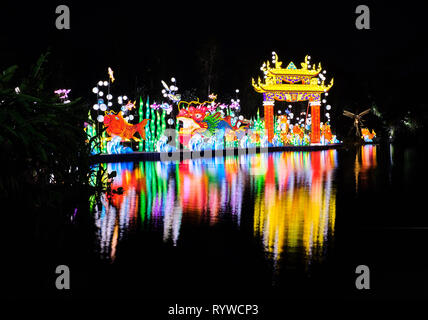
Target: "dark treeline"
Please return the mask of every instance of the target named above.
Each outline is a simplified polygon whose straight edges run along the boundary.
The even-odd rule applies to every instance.
[[[67,251],[71,246],[75,248],[91,234],[90,223],[81,232],[81,239],[75,238],[75,230],[81,226],[80,222],[91,218],[87,213],[89,197],[107,189],[109,184],[100,179],[103,172],[90,165],[90,151],[83,125],[88,120],[88,105],[78,98],[66,103],[53,93],[54,87],[50,86],[50,58],[48,53],[43,55],[29,68],[21,68],[15,65],[0,72],[0,162],[2,166],[0,173],[0,199],[2,203],[3,242],[10,244],[4,247],[3,282],[8,298],[17,297],[37,298],[54,290],[54,286],[45,287],[54,273],[55,263],[59,259],[66,263]],[[18,276],[25,273],[26,277]]]

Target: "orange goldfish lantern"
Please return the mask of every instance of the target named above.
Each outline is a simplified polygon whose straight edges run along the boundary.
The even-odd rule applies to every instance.
[[[227,142],[232,142],[236,140],[236,135],[234,131],[230,130],[226,133],[225,138]]]
[[[371,140],[375,137],[376,134],[374,130],[373,129],[371,133],[370,130],[366,128],[362,128],[361,131],[362,136],[365,137],[366,137]]]
[[[261,140],[260,133],[258,132],[256,132],[252,134],[250,138],[253,143],[259,143]]]
[[[287,144],[289,141],[288,133],[284,131],[283,130],[280,134],[281,141],[285,144]]]
[[[322,134],[323,134],[326,141],[331,141],[332,137],[332,134],[330,126],[331,125],[325,124],[322,127]]]
[[[286,115],[282,115],[278,117],[278,123],[280,128],[283,133],[284,131],[286,135],[288,132],[289,127],[288,120]]]
[[[294,134],[298,135],[302,140],[304,136],[304,133],[301,127],[297,125],[294,125],[292,130]]]
[[[135,139],[134,135],[137,131],[143,140],[145,140],[145,127],[150,119],[143,119],[140,123],[133,125],[128,123],[123,117],[121,111],[117,114],[111,112],[106,114],[104,117],[104,124],[106,128],[107,133],[111,136],[119,136],[123,139]]]

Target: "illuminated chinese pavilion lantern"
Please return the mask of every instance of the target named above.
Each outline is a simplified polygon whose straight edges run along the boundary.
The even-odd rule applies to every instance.
[[[324,85],[324,80],[320,81],[317,77],[322,71],[321,64],[316,67],[314,63],[310,65],[308,56],[305,57],[305,61],[301,63],[301,68],[297,68],[293,62],[290,62],[286,68],[282,68],[282,63],[274,52],[273,57],[273,66],[270,66],[269,61],[262,65],[261,69],[264,73],[264,83],[259,78],[257,83],[252,78],[252,84],[256,92],[263,93],[264,100],[265,126],[269,142],[272,142],[274,135],[273,118],[274,120],[273,109],[275,100],[280,101],[294,102],[303,101],[310,101],[311,111],[311,133],[310,138],[312,144],[320,143],[320,114],[321,96],[329,90],[333,85],[333,78],[328,85]]]

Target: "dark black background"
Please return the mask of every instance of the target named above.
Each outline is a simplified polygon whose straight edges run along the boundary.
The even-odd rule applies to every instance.
[[[261,76],[260,67],[263,61],[270,60],[272,50],[276,51],[285,65],[292,60],[298,65],[308,53],[314,62],[320,62],[327,71],[327,79],[334,77],[335,83],[328,100],[333,106],[333,116],[345,107],[359,111],[374,102],[382,108],[403,108],[403,104],[419,104],[424,90],[423,76],[428,70],[424,58],[427,54],[425,8],[417,2],[365,2],[345,1],[337,3],[326,1],[213,2],[157,1],[90,1],[60,1],[23,3],[16,1],[2,4],[1,16],[0,68],[17,63],[23,72],[42,53],[51,47],[50,66],[53,88],[72,88],[72,97],[92,98],[90,90],[101,79],[106,79],[109,65],[115,72],[114,92],[136,98],[140,95],[160,99],[161,79],[168,80],[174,75],[181,91],[196,89],[199,97],[204,100],[207,95],[207,73],[200,61],[208,56],[210,50],[215,50],[211,91],[219,95],[219,100],[227,101],[235,95],[235,89],[239,87],[243,115],[253,116],[261,103],[261,97],[251,88],[251,78]],[[56,30],[55,25],[55,9],[61,3],[70,7],[71,30]],[[371,30],[356,30],[356,6],[364,3],[370,7]]]

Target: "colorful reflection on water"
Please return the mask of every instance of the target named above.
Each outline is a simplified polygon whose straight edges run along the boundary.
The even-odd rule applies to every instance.
[[[245,184],[243,180],[245,173],[239,170],[238,161],[234,159],[215,158],[207,160],[189,160],[179,163],[151,162],[107,164],[107,172],[117,171],[117,175],[112,185],[112,189],[116,190],[121,187],[125,191],[121,194],[112,194],[110,200],[104,195],[98,204],[93,205],[96,217],[101,255],[114,260],[116,252],[117,243],[128,233],[133,231],[141,224],[147,225],[158,231],[162,230],[164,242],[171,241],[173,245],[177,245],[182,222],[188,222],[196,225],[200,223],[214,224],[226,215],[231,216],[233,222],[239,226],[242,202],[243,190]]]
[[[252,189],[255,194],[254,221],[254,233],[262,239],[266,252],[270,254],[275,263],[285,251],[295,252],[298,248],[309,263],[313,258],[322,258],[323,248],[329,236],[333,237],[336,212],[336,191],[332,184],[333,178],[333,173],[337,163],[336,156],[336,151],[331,151],[285,153],[270,155],[263,160],[267,171],[264,175],[252,178]]]
[[[358,193],[360,187],[367,188],[368,181],[371,173],[372,169],[376,168],[377,164],[377,154],[376,145],[362,145],[357,151],[355,159],[354,171],[355,173],[355,181],[356,193]]]
[[[288,252],[300,252],[308,262],[322,257],[327,242],[333,237],[336,214],[336,190],[334,184],[334,173],[337,163],[337,150],[314,152],[288,152],[250,155],[221,158],[186,160],[182,162],[152,162],[105,164],[108,172],[117,171],[117,176],[114,180],[112,189],[123,188],[123,194],[115,194],[109,199],[105,196],[97,203],[93,205],[98,233],[100,253],[102,257],[113,261],[116,256],[119,242],[133,232],[144,232],[148,230],[158,232],[165,242],[175,246],[180,246],[180,233],[184,224],[197,228],[201,225],[213,226],[219,223],[232,224],[238,231],[241,227],[242,219],[250,219],[243,226],[252,228],[251,232],[263,246],[266,254],[272,261],[277,262]]]

